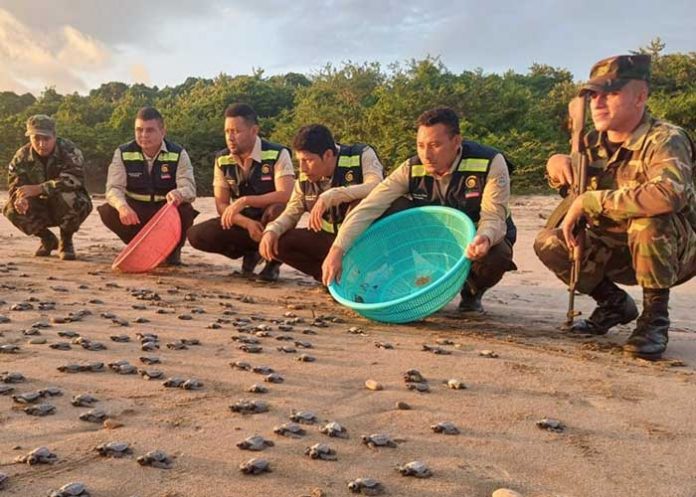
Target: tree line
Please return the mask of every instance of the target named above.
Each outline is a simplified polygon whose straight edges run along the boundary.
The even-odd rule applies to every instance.
[[[106,83],[84,95],[74,94],[62,95],[48,87],[37,97],[0,91],[0,163],[8,164],[17,149],[25,143],[25,122],[28,116],[41,112],[56,118],[59,135],[74,141],[85,155],[88,190],[103,193],[107,168],[115,148],[133,137],[133,121],[138,108],[145,105],[156,106],[165,117],[169,138],[186,147],[194,165],[199,195],[212,194],[213,158],[215,151],[225,147],[222,116],[226,105],[236,102],[250,103],[260,115],[261,136],[282,144],[290,144],[295,133],[305,123],[323,123],[331,129],[338,141],[345,143],[367,143],[374,146],[388,171],[415,153],[415,120],[422,111],[435,106],[448,105],[460,114],[462,136],[501,149],[515,166],[512,185],[515,192],[544,191],[544,168],[546,160],[551,154],[568,150],[567,104],[578,89],[569,70],[534,63],[524,75],[510,70],[502,74],[486,74],[480,69],[453,73],[437,57],[386,66],[375,63],[344,63],[339,66],[327,65],[310,75],[291,73],[266,77],[261,69],[250,75],[220,75],[211,79],[191,77],[178,86],[162,88],[116,82]],[[636,51],[653,55],[653,70],[649,108],[654,116],[666,119],[696,134],[696,52],[663,54],[664,45],[658,37],[651,44]],[[3,173],[0,186],[7,184]]]

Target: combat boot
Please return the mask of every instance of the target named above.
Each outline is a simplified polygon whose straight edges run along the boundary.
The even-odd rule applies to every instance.
[[[470,284],[466,282],[461,292],[461,299],[457,309],[463,313],[483,313],[484,311],[481,301],[482,297],[486,290],[474,290]]]
[[[282,264],[280,261],[273,260],[267,262],[265,266],[261,271],[258,276],[260,280],[268,282],[274,282],[278,280],[279,276],[279,269]]]
[[[255,252],[250,252],[244,255],[242,259],[242,275],[248,277],[252,276],[256,267],[260,262],[262,258],[258,251],[253,251]]]
[[[644,289],[643,299],[644,307],[636,328],[627,341],[623,348],[624,352],[631,356],[653,361],[660,359],[666,349],[668,341],[668,331],[670,323],[668,309],[669,289]]]
[[[72,239],[73,233],[64,232],[61,228],[60,233],[60,242],[58,246],[59,256],[60,260],[75,260],[76,256]]]
[[[59,245],[58,240],[54,234],[48,229],[44,229],[36,235],[41,239],[41,243],[34,255],[37,257],[48,257],[53,250],[57,249]]]
[[[628,294],[613,283],[608,280],[604,280],[590,295],[596,300],[598,305],[587,319],[582,319],[575,322],[569,329],[571,333],[595,335],[603,335],[607,333],[609,329],[619,324],[626,324],[632,321],[638,317],[638,311],[634,301]]]

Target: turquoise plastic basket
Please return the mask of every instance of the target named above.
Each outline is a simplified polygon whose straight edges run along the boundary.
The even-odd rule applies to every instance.
[[[404,323],[419,320],[439,310],[452,300],[461,289],[469,273],[471,262],[465,255],[465,249],[475,235],[475,226],[468,216],[452,208],[435,206],[408,209],[387,217],[375,223],[359,237],[343,258],[343,272],[339,283],[334,281],[329,287],[330,294],[341,304],[372,320],[393,323]]]

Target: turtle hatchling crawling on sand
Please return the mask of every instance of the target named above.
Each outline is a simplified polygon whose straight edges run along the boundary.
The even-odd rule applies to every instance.
[[[79,419],[83,421],[95,423],[102,423],[108,416],[104,410],[98,409],[93,409],[80,415]]]
[[[398,465],[396,469],[404,476],[413,476],[419,478],[426,478],[432,476],[432,472],[423,462],[417,461],[413,461],[403,465],[399,466]]]
[[[97,398],[89,394],[79,394],[72,397],[71,404],[76,407],[92,407],[93,403],[99,402]]]
[[[247,474],[253,475],[257,475],[262,473],[271,471],[269,462],[267,460],[258,458],[254,458],[242,463],[241,463],[239,467],[242,473]]]
[[[436,433],[440,433],[450,435],[455,435],[461,433],[457,427],[454,423],[448,421],[446,422],[440,422],[431,426],[431,429]]]
[[[80,482],[75,482],[64,485],[60,489],[52,491],[49,495],[49,497],[91,497],[91,495],[84,484]]]
[[[331,437],[344,438],[348,438],[347,429],[343,426],[337,422],[333,421],[324,425],[319,431]]]
[[[29,415],[36,416],[45,416],[55,414],[56,409],[53,405],[45,403],[29,406],[24,408],[24,412]]]
[[[244,414],[254,414],[266,412],[268,411],[268,405],[266,402],[258,400],[250,400],[242,399],[233,404],[228,407],[233,412]]]
[[[306,455],[313,459],[332,460],[336,460],[337,458],[335,449],[330,448],[329,444],[321,443],[317,443],[305,449],[305,455]]]
[[[137,458],[137,462],[141,465],[146,466],[150,466],[161,469],[171,469],[173,465],[173,459],[164,452],[160,450],[155,450],[149,452],[144,455]]]
[[[361,437],[363,443],[367,445],[371,448],[383,447],[387,447],[396,448],[397,446],[396,442],[388,435],[379,433],[379,434],[364,435]]]
[[[98,445],[94,450],[98,452],[100,456],[107,457],[121,458],[125,456],[133,453],[133,452],[128,443],[122,442],[110,442]]]
[[[353,493],[355,493],[370,496],[375,496],[384,493],[384,488],[382,484],[378,481],[372,478],[358,478],[348,483],[348,489]]]
[[[298,423],[305,424],[314,424],[318,421],[315,413],[311,411],[297,411],[293,410],[292,414],[289,417],[290,420]]]
[[[293,437],[297,438],[306,434],[306,431],[299,424],[290,422],[292,423],[285,423],[274,427],[273,431],[277,434],[285,436]]]
[[[266,447],[270,447],[274,446],[274,442],[257,435],[255,436],[249,437],[243,441],[236,444],[237,447],[243,450],[258,451],[264,450]]]
[[[58,459],[57,455],[45,447],[40,447],[33,450],[24,456],[19,456],[15,458],[15,462],[20,463],[25,463],[29,465],[44,464],[51,464],[55,463]]]

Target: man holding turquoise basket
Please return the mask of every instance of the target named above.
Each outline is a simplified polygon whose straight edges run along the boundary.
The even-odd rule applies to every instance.
[[[512,259],[516,230],[509,210],[510,181],[507,161],[502,153],[490,147],[462,139],[457,114],[450,108],[442,107],[429,110],[420,115],[417,121],[417,155],[407,160],[375,188],[346,218],[322,266],[323,282],[327,286],[341,277],[343,256],[362,232],[380,216],[413,207],[436,205],[451,207],[466,213],[477,226],[476,234],[466,249],[466,255],[472,262],[471,271],[461,291],[460,312],[483,312],[481,301],[484,292],[499,282],[506,271],[516,269]]]

